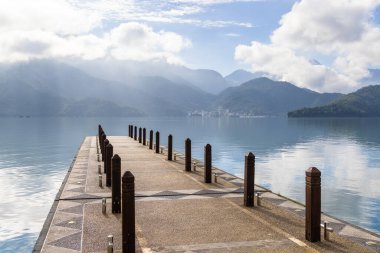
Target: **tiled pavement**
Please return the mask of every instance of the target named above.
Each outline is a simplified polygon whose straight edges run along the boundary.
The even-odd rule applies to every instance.
[[[243,180],[214,167],[213,172],[218,175],[218,183],[203,184],[203,169],[198,166],[197,171],[189,173],[184,172],[183,160],[168,162],[163,154],[157,154],[128,137],[108,137],[114,148],[114,154],[118,153],[122,160],[122,173],[128,169],[135,175],[136,189],[136,221],[138,252],[288,252],[351,252],[380,251],[380,237],[362,229],[352,226],[332,217],[322,215],[322,220],[329,221],[335,233],[329,242],[323,241],[314,245],[303,240],[303,228],[304,206],[270,192],[258,186],[256,190],[263,191],[263,207],[247,208],[242,207]],[[109,202],[111,195],[109,187],[99,188],[97,166],[101,164],[97,160],[96,137],[86,137],[71,167],[54,204],[50,216],[35,248],[35,252],[106,252],[107,234],[113,234],[115,239],[115,252],[121,252],[121,215],[109,213],[103,215],[101,211],[101,199],[106,197]]]

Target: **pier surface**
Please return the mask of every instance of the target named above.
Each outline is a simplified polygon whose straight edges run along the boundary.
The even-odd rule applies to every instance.
[[[167,154],[158,154],[129,137],[109,136],[108,138],[113,147],[113,153],[121,156],[122,166],[122,174],[129,169],[135,177],[136,223],[136,240],[137,252],[380,252],[380,236],[347,224],[334,218],[322,215],[322,221],[327,219],[334,230],[329,242],[322,239],[319,243],[311,243],[305,240],[304,217],[304,206],[270,192],[263,193],[262,205],[251,208],[243,206],[243,180],[216,168],[212,169],[218,176],[218,183],[203,184],[203,169],[198,167],[197,171],[184,172],[184,160],[167,161]],[[78,252],[107,252],[107,235],[114,235],[114,252],[121,252],[122,240],[121,214],[111,214],[111,189],[105,186],[105,176],[103,172],[103,187],[98,186],[98,165],[103,163],[97,160],[97,137],[86,137],[79,150],[57,196],[33,252],[73,253]],[[102,198],[107,198],[107,215],[102,213]],[[265,190],[257,186],[256,190]]]

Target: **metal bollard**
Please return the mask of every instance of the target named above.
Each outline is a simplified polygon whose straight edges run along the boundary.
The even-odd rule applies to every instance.
[[[106,198],[103,198],[102,201],[102,213],[105,214],[106,214]]]
[[[173,145],[173,138],[171,134],[168,137],[168,158],[167,158],[170,162],[172,159],[172,155],[173,151],[172,153]]]
[[[257,206],[261,206],[261,201],[262,197],[260,192],[257,192],[256,194],[257,202]]]
[[[329,227],[328,226],[329,223],[326,221],[325,220],[323,225],[322,223],[321,226],[324,230],[324,238],[326,241],[330,241],[330,233],[334,232],[333,231],[333,228]]]
[[[186,171],[190,172],[191,170],[191,141],[188,137],[185,141],[185,171]]]
[[[150,130],[149,141],[149,149],[152,149],[153,143],[153,130]]]
[[[112,209],[112,213],[121,213],[121,161],[120,157],[116,154],[115,154],[112,159]]]
[[[135,192],[134,176],[130,171],[126,171],[122,178],[122,253],[135,253]]]
[[[212,173],[214,174],[214,182],[217,183],[218,181],[217,182],[218,176],[216,173]]]
[[[249,207],[253,207],[254,205],[254,191],[255,171],[255,158],[254,154],[250,152],[249,154],[245,156],[245,165],[244,186],[244,205]]]
[[[112,182],[111,173],[111,161],[113,154],[113,146],[112,144],[108,144],[106,147],[106,152],[105,166],[107,167],[106,170],[106,186],[109,187],[111,186],[111,180]]]
[[[113,245],[114,247],[113,241],[114,237],[113,239],[113,235],[108,235],[107,239],[108,237],[108,240],[107,253],[113,253]]]
[[[204,182],[207,183],[211,183],[212,179],[212,159],[211,146],[212,145],[208,144],[204,147]]]
[[[196,171],[197,163],[198,162],[193,162],[193,171]]]
[[[99,187],[102,187],[102,175],[99,175]]]
[[[160,143],[160,135],[158,131],[156,131],[156,142],[155,147],[156,153],[159,153]]]
[[[101,165],[98,165],[98,174],[102,174],[101,167]]]
[[[320,235],[321,213],[321,172],[315,167],[310,167],[306,172],[306,195],[305,199],[306,204],[305,217],[305,239],[312,242],[316,242],[320,241]]]

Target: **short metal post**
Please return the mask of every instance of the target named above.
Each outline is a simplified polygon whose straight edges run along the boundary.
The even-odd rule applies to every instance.
[[[106,198],[102,198],[102,213],[105,214],[106,214]]]
[[[137,140],[137,126],[135,126],[134,129],[134,140]]]
[[[307,241],[316,242],[320,241],[320,234],[321,212],[321,172],[315,167],[310,167],[306,172],[306,196],[305,201],[306,199],[305,222],[305,237]]]
[[[112,253],[114,252],[113,235],[108,235],[108,240],[107,253]]]
[[[166,158],[170,161],[172,161],[172,156],[173,142],[173,138],[171,134],[168,137],[168,158]]]
[[[204,179],[205,183],[211,183],[212,179],[212,159],[211,146],[212,145],[208,144],[204,147]]]
[[[111,180],[112,186],[112,213],[121,213],[121,161],[120,157],[116,154],[115,154],[112,159],[112,182]]]
[[[106,185],[107,187],[111,187],[111,180],[112,182],[111,173],[111,161],[113,154],[113,148],[112,144],[108,144],[106,147],[106,158],[105,162],[106,170]]]
[[[244,205],[248,207],[253,207],[254,205],[254,192],[255,172],[255,158],[254,154],[250,152],[249,154],[245,156],[245,165],[244,186]]]
[[[101,167],[101,165],[98,165],[98,174],[102,174]]]
[[[145,147],[146,143],[146,128],[143,128],[143,144]]]
[[[261,201],[262,197],[260,192],[257,192],[256,194],[257,202],[257,206],[261,206]]]
[[[155,148],[156,146],[155,151],[157,153],[159,153],[160,144],[159,133],[160,132],[156,131],[156,139]]]
[[[135,195],[134,176],[130,171],[126,171],[122,178],[122,253],[135,253]]]
[[[324,239],[328,241],[329,239],[329,233],[327,229],[328,227],[328,223],[326,220],[324,223]]]
[[[153,143],[153,130],[150,130],[150,133],[149,138],[150,136],[149,141],[149,149],[152,149]]]
[[[102,187],[102,175],[99,175],[99,187],[103,188]]]
[[[139,127],[139,136],[138,137],[139,143],[142,143],[142,129],[143,128]]]
[[[185,141],[185,170],[189,172],[191,171],[191,141],[188,137]]]

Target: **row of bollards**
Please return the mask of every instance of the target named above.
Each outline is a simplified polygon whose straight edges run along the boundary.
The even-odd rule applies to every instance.
[[[135,209],[134,176],[129,170],[125,172],[121,179],[121,159],[118,154],[113,155],[113,147],[106,138],[103,130],[99,124],[99,146],[103,146],[102,158],[104,155],[104,168],[106,175],[106,186],[111,187],[112,193],[112,213],[122,213],[122,252],[135,252]],[[109,234],[108,241],[107,252],[113,252],[113,236]],[[102,198],[102,213],[107,214],[106,205],[107,207],[106,198]],[[129,129],[129,136],[136,138],[136,134],[133,136],[133,128],[135,133],[136,133],[136,127],[134,128],[130,124]],[[102,180],[101,169],[98,167],[99,179],[99,186],[102,187]],[[106,142],[108,142],[104,149]]]
[[[320,241],[320,228],[323,227],[325,232],[325,240],[329,239],[328,233],[332,233],[332,228],[328,228],[327,223],[321,226],[321,173],[317,168],[311,167],[306,172],[306,190],[305,231],[305,239],[312,242]],[[250,152],[245,157],[244,180],[244,205],[248,207],[254,207],[255,188],[255,155]],[[204,149],[204,183],[211,183],[212,179],[212,160],[211,145],[207,144]],[[191,141],[188,137],[185,141],[185,171],[190,172],[192,167],[191,148]],[[171,161],[173,156],[173,139],[172,135],[168,135],[168,160]],[[157,130],[156,134],[155,153],[159,153],[159,133]],[[149,145],[149,149],[153,149],[153,130],[150,131]],[[256,193],[257,206],[261,206],[262,197],[260,192]],[[133,126],[130,126],[130,137],[133,138]],[[218,175],[214,172],[214,181],[217,182]],[[198,164],[194,162],[193,167],[195,172]],[[174,161],[176,161],[178,154],[174,153]],[[137,127],[135,126],[135,133],[134,138],[136,141],[136,135]],[[144,131],[143,138],[145,138],[145,131]]]

